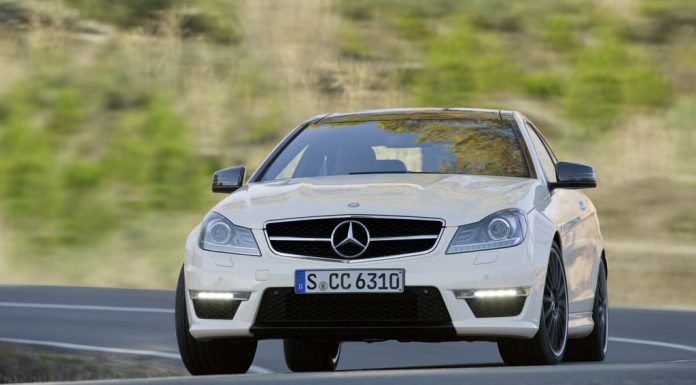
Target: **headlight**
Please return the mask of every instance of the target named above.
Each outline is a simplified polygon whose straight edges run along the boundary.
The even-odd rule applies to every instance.
[[[500,248],[511,247],[520,244],[524,239],[526,232],[526,215],[520,211],[511,209],[498,212],[491,215],[476,223],[461,226],[457,231],[447,250],[447,254],[469,252]]]
[[[260,253],[254,237],[250,229],[235,225],[221,215],[216,213],[210,213],[203,222],[199,239],[199,247],[205,250],[237,254],[254,255],[259,257]]]

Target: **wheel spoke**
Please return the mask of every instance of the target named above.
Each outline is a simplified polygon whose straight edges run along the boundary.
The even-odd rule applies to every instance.
[[[547,308],[544,312],[544,317],[546,324],[549,324],[551,321],[553,316],[553,312],[551,308]]]
[[[561,277],[563,277],[562,272],[562,268],[559,263],[555,263],[555,265],[556,273],[558,278],[555,283],[556,285],[556,292],[560,294],[563,289],[564,283]]]
[[[553,341],[555,333],[556,324],[556,320],[552,318],[549,327],[549,331],[548,329],[547,335],[549,336],[549,340],[553,345]]]
[[[566,324],[564,319],[559,317],[559,325],[557,329],[557,338],[555,348],[559,348],[561,347],[563,335],[564,333],[563,329],[564,329],[562,325]]]

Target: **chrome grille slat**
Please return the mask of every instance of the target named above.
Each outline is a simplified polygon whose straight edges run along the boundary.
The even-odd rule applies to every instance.
[[[413,236],[393,237],[389,237],[371,238],[372,243],[373,242],[378,241],[392,241],[409,240],[430,239],[437,239],[439,235],[415,235]]]
[[[277,255],[305,258],[321,259],[345,262],[350,261],[336,253],[332,246],[331,234],[337,225],[349,219],[360,222],[368,228],[370,235],[370,242],[364,254],[351,261],[386,257],[390,258],[422,254],[430,252],[435,248],[445,225],[443,220],[435,218],[422,218],[351,215],[345,216],[302,218],[270,221],[265,224],[265,231],[268,243],[272,251]]]
[[[331,238],[322,238],[300,237],[269,236],[269,241],[295,241],[304,242],[302,241],[311,242],[331,242]],[[393,241],[406,240],[429,239],[437,239],[439,235],[422,235],[420,236],[413,236],[393,237],[389,237],[371,238],[370,240],[371,242],[380,241]]]
[[[295,237],[275,236],[270,236],[268,237],[270,241],[296,241],[315,242],[319,241],[320,242],[322,241],[327,242],[331,242],[331,238],[321,238],[299,237]]]

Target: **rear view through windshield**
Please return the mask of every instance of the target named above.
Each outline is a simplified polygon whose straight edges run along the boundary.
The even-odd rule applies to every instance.
[[[397,120],[393,121],[370,121],[315,124],[308,126],[287,145],[264,173],[262,180],[314,177],[339,175],[394,173],[427,173],[530,177],[512,121],[434,120]]]

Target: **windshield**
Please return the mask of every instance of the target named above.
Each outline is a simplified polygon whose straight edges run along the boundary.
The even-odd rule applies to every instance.
[[[316,123],[305,128],[284,148],[263,174],[261,181],[280,179],[337,175],[392,173],[427,173],[530,177],[512,122],[495,120],[460,120],[410,120],[327,123]]]

